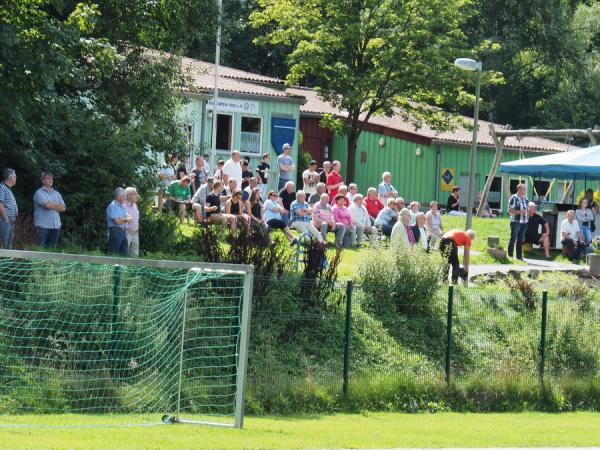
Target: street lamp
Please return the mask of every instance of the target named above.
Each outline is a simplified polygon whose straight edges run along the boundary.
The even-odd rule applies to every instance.
[[[476,157],[477,147],[478,120],[479,110],[482,63],[468,58],[459,58],[455,60],[454,65],[459,68],[466,71],[477,71],[474,116],[473,133],[469,167],[469,180],[467,202],[467,210],[466,229],[470,229],[472,226],[472,220],[474,200],[475,182]]]

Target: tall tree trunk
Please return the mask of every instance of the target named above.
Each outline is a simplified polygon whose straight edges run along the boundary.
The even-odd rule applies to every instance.
[[[361,131],[354,127],[348,131],[347,136],[347,156],[346,167],[347,165],[345,181],[347,185],[352,182],[354,182],[355,174],[356,156],[356,152],[358,140]]]

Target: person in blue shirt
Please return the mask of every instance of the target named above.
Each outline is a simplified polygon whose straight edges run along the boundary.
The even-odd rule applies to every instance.
[[[285,143],[282,148],[283,153],[277,157],[277,161],[279,172],[278,191],[284,188],[285,184],[289,181],[291,181],[296,167],[290,154],[292,148],[289,143]]]
[[[50,172],[42,172],[41,179],[42,186],[36,190],[33,198],[34,204],[34,223],[36,228],[37,238],[37,245],[41,247],[56,247],[60,237],[61,222],[60,213],[64,212],[66,208],[65,204],[60,193],[53,188],[53,174]]]
[[[131,220],[131,216],[126,213],[124,205],[126,197],[126,191],[122,188],[116,188],[115,193],[114,200],[110,203],[106,209],[106,216],[109,233],[109,253],[113,254],[117,254],[125,256],[128,254],[128,244],[125,226]]]

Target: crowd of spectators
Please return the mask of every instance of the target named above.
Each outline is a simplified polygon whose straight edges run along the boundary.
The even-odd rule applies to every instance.
[[[174,158],[167,157],[158,174],[160,181],[157,208],[173,211],[182,223],[191,218],[197,223],[209,223],[229,228],[234,239],[242,226],[254,227],[271,243],[269,233],[280,230],[292,246],[298,241],[292,230],[326,245],[328,234],[333,234],[332,245],[339,248],[360,247],[366,242],[388,238],[394,244],[422,247],[426,251],[438,246],[446,250],[456,278],[462,274],[457,268],[457,247],[465,246],[465,270],[468,270],[468,252],[475,233],[468,229],[466,234],[445,231],[437,201],[431,201],[424,212],[419,202],[413,201],[407,205],[393,184],[391,172],[384,172],[378,185],[367,188],[363,197],[357,184],[344,182],[339,161],[324,161],[321,172],[313,159],[302,174],[302,189],[297,189],[292,177],[296,167],[290,153],[291,145],[284,144],[275,169],[271,171],[269,154],[264,154],[253,172],[239,151],[233,150],[229,159],[217,161],[215,171],[211,170],[207,155],[196,157],[194,168],[189,171]],[[546,257],[550,257],[550,227],[526,196],[527,186],[519,183],[516,193],[509,199],[510,229],[508,256],[522,259],[523,243],[539,245],[544,251]],[[116,189],[113,201],[106,208],[109,250],[113,254],[137,256],[139,252],[137,192],[133,187]],[[49,171],[41,175],[41,186],[34,194],[34,217],[38,246],[55,247],[60,237],[61,215],[67,207],[60,194],[53,187],[53,177]],[[577,210],[567,212],[567,217],[560,225],[563,253],[572,260],[590,252],[598,206],[594,202],[591,188],[580,201]],[[16,182],[16,172],[6,168],[0,188],[0,245],[11,249],[18,208],[12,189]],[[463,215],[460,205],[460,188],[454,187],[445,206],[447,215]],[[278,190],[267,190],[272,174],[278,175]],[[484,205],[481,216],[495,217],[488,205]]]

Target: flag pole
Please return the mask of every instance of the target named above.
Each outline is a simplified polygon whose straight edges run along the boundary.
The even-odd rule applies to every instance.
[[[222,21],[222,0],[218,0],[217,5],[218,10],[217,13],[217,27],[216,42],[214,68],[214,87],[213,100],[212,123],[211,153],[210,160],[211,168],[216,169],[216,143],[217,125],[218,107],[219,73],[221,43]]]

